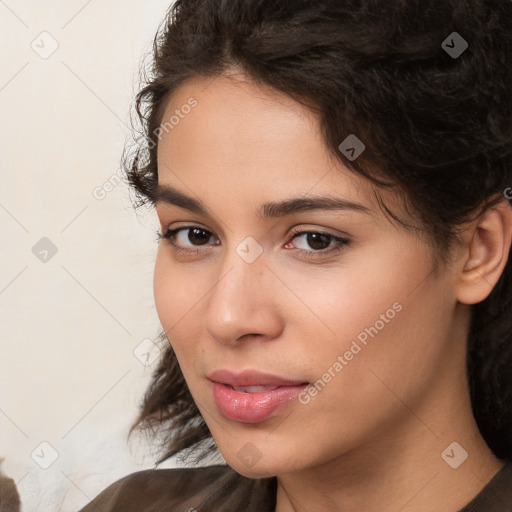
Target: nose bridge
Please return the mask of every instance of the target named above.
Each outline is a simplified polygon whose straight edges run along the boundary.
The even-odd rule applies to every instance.
[[[252,302],[252,296],[253,294],[261,300],[262,294],[258,290],[258,286],[262,284],[265,266],[262,247],[253,239],[248,240],[248,237],[237,244],[230,247],[225,255],[219,271],[219,280],[212,293],[212,297],[217,294],[216,300],[226,300],[230,303],[239,299],[244,299],[240,305],[243,307],[250,307]],[[229,304],[232,307],[236,307],[238,303]]]
[[[207,311],[205,317],[205,326],[210,335],[219,340],[225,342],[235,341],[240,337],[246,334],[256,334],[275,335],[275,329],[279,327],[279,322],[276,316],[277,311],[266,302],[273,300],[265,275],[265,260],[262,247],[253,239],[243,239],[240,243],[229,248],[227,254],[223,255],[223,262],[219,265],[218,279],[209,296]]]

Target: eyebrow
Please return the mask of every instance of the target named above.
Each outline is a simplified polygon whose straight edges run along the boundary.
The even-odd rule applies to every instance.
[[[351,210],[368,214],[373,213],[370,209],[364,205],[337,197],[329,196],[323,197],[316,197],[294,198],[285,200],[281,202],[271,202],[263,204],[256,213],[258,217],[265,219],[276,218],[303,212],[308,212],[318,210]],[[202,202],[194,198],[188,196],[169,185],[157,184],[154,196],[154,204],[168,204],[177,206],[195,213],[207,216],[209,215],[208,210]]]

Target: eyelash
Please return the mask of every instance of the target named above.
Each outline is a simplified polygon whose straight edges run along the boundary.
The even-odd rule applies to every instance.
[[[309,230],[297,230],[291,232],[291,236],[287,244],[293,241],[294,239],[304,235],[311,234],[323,235],[330,238],[330,241],[336,241],[339,245],[326,249],[309,251],[302,249],[296,249],[297,252],[306,259],[313,259],[328,255],[332,255],[344,251],[351,241],[346,238],[333,235],[325,232]],[[163,234],[158,231],[156,233],[158,241],[165,240],[173,247],[176,252],[192,255],[196,255],[200,253],[200,249],[186,249],[174,242],[175,237],[180,231],[194,229],[196,228],[212,235],[210,231],[199,226],[184,226],[174,229],[167,229]]]

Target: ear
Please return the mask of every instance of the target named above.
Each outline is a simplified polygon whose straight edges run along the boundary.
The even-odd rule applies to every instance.
[[[486,299],[498,281],[508,260],[512,236],[512,209],[508,201],[504,200],[485,211],[477,220],[470,224],[463,236],[464,243],[463,248],[463,254],[458,264],[459,268],[456,283],[456,295],[459,302],[466,304],[473,304],[478,303]]]

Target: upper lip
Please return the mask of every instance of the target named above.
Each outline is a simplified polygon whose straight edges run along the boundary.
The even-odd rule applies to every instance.
[[[246,370],[240,373],[235,373],[225,369],[220,369],[212,372],[206,377],[215,382],[223,384],[228,384],[232,386],[288,386],[306,384],[307,382],[303,380],[286,379],[279,376],[253,370]]]

